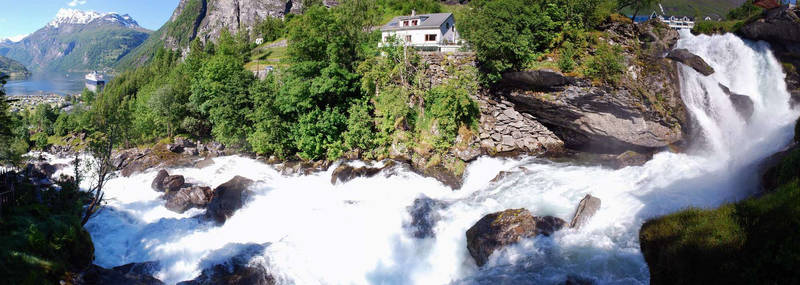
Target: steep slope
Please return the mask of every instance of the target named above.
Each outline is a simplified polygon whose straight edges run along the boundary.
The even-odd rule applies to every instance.
[[[33,72],[101,70],[112,67],[118,60],[147,39],[149,31],[140,27],[130,16],[113,13],[100,14],[96,12],[61,9],[55,19],[42,28],[17,43],[0,43],[0,55],[16,60],[29,67]]]
[[[169,21],[157,31],[143,44],[119,62],[118,68],[125,68],[148,61],[159,47],[164,47],[175,50],[186,50],[193,39],[198,38],[203,42],[216,40],[225,28],[234,34],[244,30],[249,30],[267,17],[282,17],[290,13],[299,13],[302,7],[301,0],[181,0],[172,15]]]
[[[25,66],[18,62],[12,59],[6,57],[0,56],[0,74],[8,75],[12,79],[23,79],[29,77],[30,73],[25,67]]]
[[[724,17],[729,10],[741,6],[746,0],[663,0],[660,1],[665,13],[669,15],[693,16],[698,15],[702,17],[708,16],[715,17]],[[655,10],[660,13],[660,9],[656,4]],[[646,11],[647,15],[653,11]]]

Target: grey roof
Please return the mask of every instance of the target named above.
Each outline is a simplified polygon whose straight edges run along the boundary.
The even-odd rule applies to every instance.
[[[452,18],[452,13],[436,13],[432,14],[420,14],[413,16],[398,16],[393,18],[385,25],[381,27],[381,31],[411,30],[418,29],[426,29],[437,28],[444,24],[451,16]],[[401,21],[406,20],[410,20],[412,19],[419,19],[422,21],[416,26],[404,26],[406,27],[400,25]]]

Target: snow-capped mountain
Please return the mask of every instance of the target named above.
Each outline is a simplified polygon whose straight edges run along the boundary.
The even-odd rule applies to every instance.
[[[50,27],[57,28],[65,24],[80,25],[88,24],[96,20],[101,19],[99,20],[119,24],[126,27],[134,28],[139,27],[138,23],[127,14],[123,15],[114,12],[106,13],[100,13],[93,11],[84,11],[72,9],[66,9],[62,8],[58,12],[56,16],[46,27]]]
[[[0,55],[19,61],[34,72],[51,71],[76,71],[99,70],[113,66],[117,61],[143,42],[149,35],[150,31],[143,28],[130,16],[126,14],[110,13],[101,13],[93,11],[84,11],[72,9],[60,9],[54,19],[42,28],[18,41],[0,40]]]

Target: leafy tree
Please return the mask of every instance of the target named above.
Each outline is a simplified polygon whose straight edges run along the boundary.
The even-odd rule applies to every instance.
[[[259,23],[254,27],[253,32],[257,38],[258,37],[263,38],[264,42],[271,42],[276,40],[284,35],[285,29],[285,25],[284,21],[280,18],[271,17],[267,17]]]
[[[347,131],[343,134],[345,146],[349,149],[357,149],[361,151],[367,152],[373,149],[375,145],[375,133],[373,119],[370,113],[371,105],[366,101],[353,104],[348,111],[349,115],[347,121]]]
[[[463,36],[475,51],[482,70],[490,83],[498,81],[502,73],[511,70],[521,70],[534,60],[534,55],[548,49],[560,30],[563,24],[554,20],[550,15],[563,14],[555,5],[533,0],[506,0],[488,1],[471,1],[472,6],[461,21],[461,31]]]
[[[0,147],[0,164],[5,163],[16,163],[20,158],[21,154],[27,151],[27,143],[25,143],[24,149],[20,149],[19,142],[15,137],[15,128],[18,124],[13,115],[9,112],[9,105],[5,97],[5,93],[4,86],[8,77],[6,74],[0,74]]]
[[[249,125],[243,125],[246,120],[247,115],[251,112],[253,104],[248,91],[250,85],[254,79],[252,73],[243,68],[244,59],[242,52],[241,44],[237,43],[229,34],[223,33],[215,55],[205,62],[193,80],[191,86],[192,93],[189,100],[197,107],[202,114],[207,115],[212,127],[212,134],[219,141],[226,144],[240,144],[244,143],[249,132]]]
[[[291,138],[289,125],[287,121],[281,118],[280,113],[275,104],[275,98],[278,93],[278,89],[275,75],[270,73],[265,80],[259,81],[254,83],[250,91],[252,95],[254,103],[254,110],[247,118],[253,122],[253,132],[248,135],[248,141],[256,153],[263,154],[273,154],[283,159],[295,151]]]
[[[336,154],[331,155],[330,150],[335,150],[341,143],[341,138],[342,134],[346,128],[346,122],[347,118],[341,111],[335,108],[329,109],[316,109],[306,114],[302,115],[299,119],[297,127],[293,130],[293,134],[297,149],[301,152],[297,153],[301,158],[309,160],[318,159],[328,156],[332,158],[336,158]]]

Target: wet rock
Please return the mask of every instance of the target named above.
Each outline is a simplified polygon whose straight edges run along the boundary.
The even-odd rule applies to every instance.
[[[405,225],[406,229],[410,231],[411,235],[416,238],[431,238],[435,236],[435,234],[433,230],[436,224],[441,218],[438,211],[446,208],[448,204],[423,195],[420,197],[415,199],[412,205],[407,208],[412,218],[410,224]]]
[[[177,191],[181,189],[185,183],[185,178],[181,175],[171,175],[163,179],[163,191],[170,193]]]
[[[542,69],[538,70],[532,70],[516,72],[507,72],[502,75],[502,82],[507,85],[527,89],[545,89],[550,90],[567,85],[576,83],[577,79],[573,77],[569,77],[564,75],[559,72],[548,69]]]
[[[184,148],[182,145],[174,144],[168,144],[167,147],[168,150],[174,153],[182,153],[184,152]]]
[[[182,188],[173,194],[166,196],[167,201],[165,207],[170,210],[178,213],[182,213],[192,208],[203,208],[208,204],[213,196],[213,192],[210,187],[202,186],[191,186]]]
[[[627,151],[617,156],[616,156],[613,162],[613,168],[620,169],[625,167],[634,166],[641,166],[645,164],[652,159],[652,155],[648,154],[644,154],[633,151]]]
[[[212,165],[214,165],[214,163],[213,159],[207,157],[207,158],[204,159],[197,162],[195,165],[196,168],[200,168],[200,169],[208,167]]]
[[[719,83],[719,86],[729,97],[733,105],[736,110],[745,120],[749,120],[752,116],[754,112],[754,103],[749,96],[734,93],[726,86]]]
[[[493,213],[487,215],[482,218],[466,232],[467,244],[468,251],[475,261],[478,266],[483,266],[494,251],[508,245],[516,243],[522,239],[534,237],[538,235],[544,235],[548,236],[554,232],[561,229],[567,225],[565,221],[559,218],[550,216],[540,217],[533,216],[527,209],[510,209],[500,212]]]
[[[58,168],[46,162],[38,162],[34,163],[30,163],[25,166],[25,172],[28,177],[36,179],[46,179],[51,177],[58,169]]]
[[[276,283],[275,278],[269,274],[262,264],[250,261],[256,256],[262,254],[267,245],[251,244],[246,245],[235,245],[233,246],[241,248],[237,254],[227,258],[224,262],[216,264],[209,264],[206,268],[202,270],[201,275],[192,280],[179,282],[178,285],[215,285],[219,284],[234,285],[271,285]],[[231,250],[229,245],[220,250],[222,251]]]
[[[96,265],[91,265],[88,269],[83,272],[74,280],[74,284],[121,284],[144,285],[159,285],[164,283],[152,276],[129,271],[103,268]]]
[[[188,139],[180,137],[176,137],[174,140],[174,144],[180,146],[184,148],[193,148],[197,146],[195,143]]]
[[[692,53],[686,49],[675,49],[671,51],[666,57],[682,63],[694,69],[698,72],[706,76],[708,76],[714,73],[714,69],[705,62],[701,57],[696,55]]]
[[[343,164],[336,168],[333,172],[331,176],[331,184],[337,184],[337,182],[344,183],[356,178],[363,177],[372,177],[378,174],[384,168],[360,167],[355,167],[348,165]]]
[[[570,228],[578,229],[584,225],[600,208],[601,204],[601,200],[589,194],[587,194],[580,202],[571,221],[569,225]]]
[[[169,174],[166,170],[162,169],[158,173],[151,184],[151,188],[156,191],[163,192],[164,192],[164,181],[168,176],[169,178]]]
[[[239,209],[243,206],[246,200],[252,193],[247,188],[254,183],[252,180],[239,176],[235,176],[234,178],[214,189],[212,199],[208,204],[206,214],[206,218],[212,219],[218,223],[222,224],[236,212]]]
[[[563,284],[566,285],[593,285],[598,283],[593,279],[575,275],[568,275],[566,280],[565,280]]]

